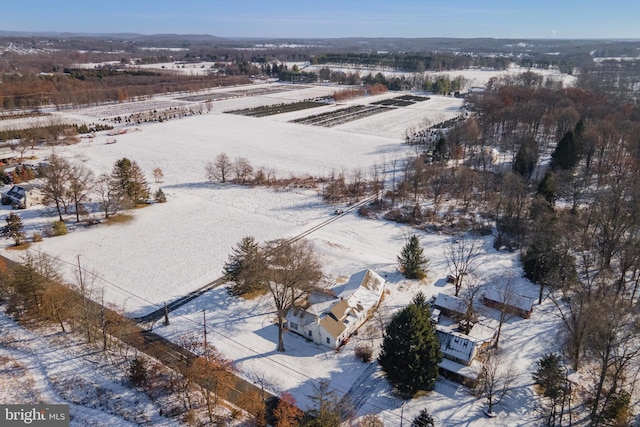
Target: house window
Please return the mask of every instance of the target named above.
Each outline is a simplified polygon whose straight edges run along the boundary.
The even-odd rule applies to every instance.
[[[309,337],[310,336],[312,336],[312,332],[310,329],[308,332]]]
[[[297,323],[291,322],[289,322],[290,324],[291,329],[298,330],[298,327]]]
[[[326,343],[328,344],[332,343],[330,341],[330,339],[328,336],[326,339]]]

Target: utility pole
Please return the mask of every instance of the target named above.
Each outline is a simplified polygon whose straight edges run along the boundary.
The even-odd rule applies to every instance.
[[[207,334],[206,323],[206,319],[205,310],[203,308],[203,318],[204,336],[204,351],[206,352],[208,347],[207,346]]]
[[[168,315],[169,313],[167,305],[165,300],[164,305],[164,325],[167,326],[170,324]]]

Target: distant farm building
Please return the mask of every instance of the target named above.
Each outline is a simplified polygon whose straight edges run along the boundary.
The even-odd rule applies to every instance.
[[[16,159],[17,157],[16,152],[9,147],[0,147],[0,162],[5,163],[10,163]]]
[[[385,281],[382,277],[371,270],[365,270],[351,276],[344,284],[337,297],[313,303],[307,303],[303,306],[290,310],[286,317],[288,330],[298,334],[316,343],[335,349],[341,346],[372,314],[377,307],[384,291]]]

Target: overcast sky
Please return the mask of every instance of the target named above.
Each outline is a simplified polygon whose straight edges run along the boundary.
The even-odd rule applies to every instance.
[[[168,33],[187,34],[207,34],[224,37],[315,38],[342,37],[423,37],[562,38],[640,38],[640,2],[636,0],[538,0],[534,1],[512,0],[328,0],[126,0],[30,0],[26,1],[4,0],[0,9],[0,31],[43,31],[97,33],[132,32],[146,34]]]

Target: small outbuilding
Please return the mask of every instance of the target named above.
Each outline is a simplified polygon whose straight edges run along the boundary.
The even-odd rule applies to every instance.
[[[453,296],[441,293],[439,293],[436,298],[433,304],[433,308],[439,310],[444,315],[448,317],[454,318],[462,316],[466,313],[467,307],[464,301],[460,298]]]
[[[486,306],[498,309],[523,318],[528,319],[532,313],[533,307],[533,299],[528,297],[517,294],[513,292],[490,288],[485,291],[483,299],[483,302]]]
[[[14,208],[22,209],[26,208],[26,190],[22,187],[17,185],[13,185],[9,191],[5,193],[2,193],[1,199],[1,203],[5,205],[11,204]]]
[[[17,157],[17,153],[9,147],[0,147],[0,162],[5,163],[10,163],[16,159]]]

